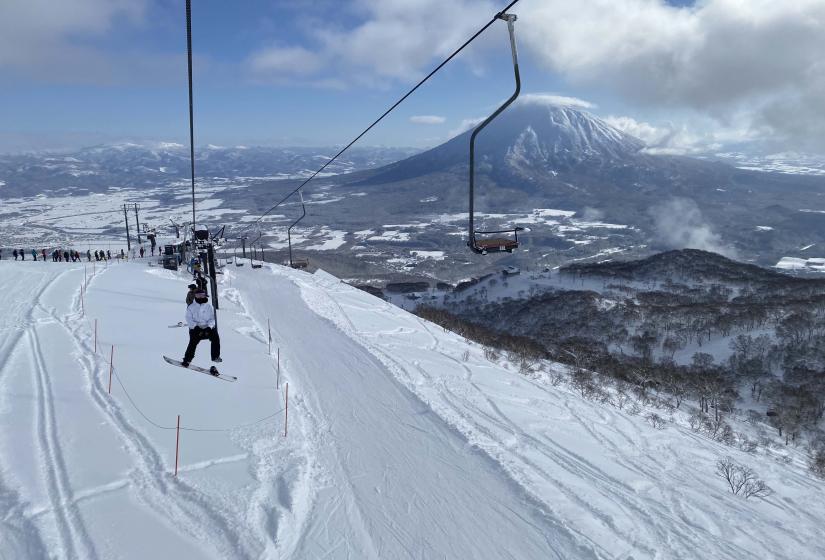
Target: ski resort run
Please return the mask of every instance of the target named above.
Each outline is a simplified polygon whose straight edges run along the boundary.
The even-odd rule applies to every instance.
[[[168,328],[184,318],[187,277],[140,261],[105,265],[1,261],[0,284],[6,303],[0,326],[0,412],[4,428],[0,434],[0,558],[121,559],[156,558],[474,558],[494,559],[655,558],[823,558],[825,553],[821,532],[825,495],[796,455],[783,462],[764,454],[749,454],[707,439],[675,421],[654,428],[641,414],[588,401],[553,378],[565,374],[564,366],[548,363],[527,373],[503,358],[488,360],[481,347],[320,271],[310,274],[266,263],[262,269],[226,267],[219,281],[223,372],[239,377],[234,384],[165,364],[162,355],[180,358],[186,345],[185,329]],[[726,455],[753,468],[775,492],[764,500],[732,495],[715,472],[717,461]],[[208,349],[201,345],[193,363],[208,366]]]

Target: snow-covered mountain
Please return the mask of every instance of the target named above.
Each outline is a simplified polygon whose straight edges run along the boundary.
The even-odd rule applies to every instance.
[[[566,170],[581,166],[625,165],[645,147],[642,141],[611,126],[590,113],[570,106],[525,102],[514,104],[482,131],[476,139],[476,157],[480,169],[494,169],[499,175],[505,170],[526,174],[537,170],[552,174],[561,169]],[[455,167],[467,167],[469,142],[472,131],[468,130],[439,146],[395,164],[391,164],[370,178],[371,183],[406,179]]]
[[[825,554],[821,533],[825,499],[824,487],[805,470],[800,449],[767,447],[751,452],[723,444],[688,429],[685,409],[668,412],[644,400],[605,393],[601,399],[583,399],[564,367],[550,362],[518,365],[321,272],[312,275],[277,266],[225,268],[219,288],[223,370],[240,377],[232,384],[164,364],[160,355],[180,356],[188,338],[184,329],[168,329],[183,317],[187,276],[147,266],[147,260],[102,266],[0,261],[0,289],[8,299],[0,323],[0,491],[0,552],[8,558],[294,558],[661,559],[822,558]],[[735,496],[717,472],[718,461],[726,457],[750,468],[776,492],[764,499]],[[194,363],[205,363],[206,348],[200,347]],[[757,426],[737,422],[736,430],[757,430]]]

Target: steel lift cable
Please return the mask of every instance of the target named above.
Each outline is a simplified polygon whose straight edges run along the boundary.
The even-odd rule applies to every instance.
[[[488,22],[438,65],[392,105],[381,115],[329,160],[296,188],[281,199],[264,213],[259,216],[257,220],[238,232],[237,237],[255,226],[267,215],[300,190],[373,128],[449,62],[499,19],[504,19],[504,13],[517,4],[519,0],[512,0],[504,9],[499,12]]]

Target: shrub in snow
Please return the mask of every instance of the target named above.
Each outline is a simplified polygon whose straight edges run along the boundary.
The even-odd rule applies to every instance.
[[[820,449],[813,452],[809,458],[808,464],[810,472],[821,478],[825,479],[825,449]]]
[[[563,373],[557,370],[551,369],[548,374],[551,385],[557,386],[563,381],[564,377]]]
[[[716,470],[717,475],[725,480],[731,492],[735,495],[742,495],[747,499],[751,497],[758,497],[763,498],[772,494],[773,492],[762,479],[758,479],[756,473],[750,468],[737,463],[730,457],[726,457],[717,461]]]
[[[630,400],[630,396],[623,391],[619,390],[616,394],[614,400],[615,406],[621,410],[625,407]]]
[[[763,417],[763,414],[753,409],[749,409],[746,414],[745,421],[754,425],[762,421]]]
[[[609,405],[613,405],[614,403],[613,397],[610,392],[602,387],[597,387],[595,397],[598,402],[602,404]]]
[[[469,359],[470,354],[469,350],[465,350],[462,355],[462,360],[463,362],[467,362]]]
[[[662,417],[655,413],[648,413],[645,418],[651,426],[657,429],[664,429],[666,422]]]
[[[571,375],[571,384],[574,389],[578,390],[583,398],[589,398],[593,393],[596,387],[594,383],[592,373],[581,368],[576,368]]]
[[[706,420],[706,415],[699,410],[695,410],[688,416],[688,423],[691,430],[696,431],[700,431]]]
[[[488,360],[492,362],[496,362],[499,358],[499,354],[497,350],[493,347],[485,346],[484,349],[484,357]]]
[[[739,439],[738,445],[739,449],[745,452],[751,453],[755,452],[758,448],[758,443],[755,441],[750,439],[745,436],[740,434]]]

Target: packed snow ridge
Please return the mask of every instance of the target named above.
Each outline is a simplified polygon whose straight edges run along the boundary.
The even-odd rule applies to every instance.
[[[313,275],[271,264],[259,270],[227,264],[221,277],[218,314],[225,372],[240,377],[234,384],[164,364],[161,354],[180,358],[186,343],[186,329],[170,328],[183,318],[187,276],[140,262],[100,265],[0,261],[0,288],[6,300],[0,322],[0,506],[0,549],[4,558],[517,558],[521,559],[628,558],[825,558],[821,529],[825,492],[801,465],[782,464],[766,455],[746,453],[709,440],[674,421],[652,427],[640,411],[590,402],[567,387],[565,367],[545,362],[523,370],[472,343],[319,271]],[[726,455],[754,469],[776,493],[762,500],[733,496],[715,473],[717,461]],[[178,476],[174,476],[177,416],[181,425]],[[203,346],[193,363],[207,365]]]

